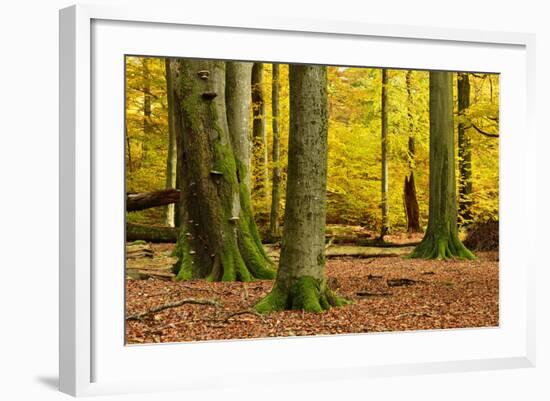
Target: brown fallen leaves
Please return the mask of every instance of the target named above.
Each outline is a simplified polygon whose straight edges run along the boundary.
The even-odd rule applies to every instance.
[[[332,334],[496,326],[499,324],[498,255],[493,252],[478,253],[479,259],[475,261],[436,261],[414,260],[392,257],[365,259],[330,259],[327,263],[327,274],[330,286],[343,296],[355,302],[350,305],[332,309],[322,314],[288,311],[261,316],[251,311],[254,304],[269,292],[273,281],[257,281],[249,283],[209,283],[205,281],[176,282],[153,278],[145,280],[126,280],[127,315],[134,315],[184,299],[211,300],[219,302],[219,306],[212,304],[186,304],[146,315],[143,319],[127,321],[127,344],[170,342]]]

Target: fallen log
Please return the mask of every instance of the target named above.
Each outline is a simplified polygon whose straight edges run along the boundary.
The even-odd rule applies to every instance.
[[[356,245],[360,246],[364,246],[382,248],[395,248],[412,247],[416,246],[420,243],[419,241],[402,243],[398,243],[386,242],[374,239],[369,240],[360,238],[356,240]]]
[[[369,236],[365,234],[360,234],[356,235],[327,235],[326,239],[330,245],[349,245],[364,246],[382,248],[394,248],[409,247],[418,245],[421,242],[414,241],[403,243],[398,243],[382,241],[378,239],[369,238]]]
[[[161,226],[153,226],[131,223],[127,223],[126,228],[126,241],[132,241],[141,240],[156,243],[175,243],[177,240],[179,229],[175,227]]]
[[[350,257],[359,258],[376,258],[385,257],[406,256],[414,249],[412,247],[404,248],[406,247],[390,248],[351,246],[348,245],[344,246],[341,245],[337,246],[332,246],[325,251],[326,258]]]
[[[174,273],[168,271],[164,271],[157,269],[139,269],[129,268],[125,270],[128,278],[136,280],[145,280],[150,278],[154,278],[164,280],[171,280],[175,277]]]
[[[126,193],[126,211],[137,211],[160,206],[164,206],[170,204],[179,202],[180,198],[180,191],[176,189],[166,189],[157,191],[141,193]]]

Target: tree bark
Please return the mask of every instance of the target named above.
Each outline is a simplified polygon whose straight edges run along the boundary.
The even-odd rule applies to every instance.
[[[410,257],[433,259],[445,259],[455,257],[470,259],[476,258],[462,243],[458,237],[454,145],[453,100],[453,87],[452,72],[430,71],[430,103],[430,162],[429,177],[430,185],[428,226],[423,239],[413,252]]]
[[[272,64],[272,129],[273,133],[272,154],[273,169],[271,207],[270,215],[269,236],[271,240],[277,239],[279,236],[279,214],[280,192],[281,171],[279,163],[280,161],[280,145],[279,122],[279,91],[280,87],[279,78],[279,64]]]
[[[264,70],[263,63],[254,63],[252,70],[251,85],[251,92],[253,111],[253,171],[254,181],[253,190],[261,198],[265,198],[267,194],[268,170],[268,155],[266,129],[265,108],[264,92],[263,88],[264,78]]]
[[[250,191],[251,180],[250,173],[251,159],[250,155],[251,149],[250,121],[251,91],[251,76],[253,63],[235,62],[226,62],[226,102],[228,126],[234,152],[237,163],[239,178],[247,187]]]
[[[261,313],[289,309],[300,309],[313,312],[320,312],[343,302],[327,287],[325,275],[325,239],[328,119],[327,114],[327,67],[302,65],[291,65],[289,69],[290,95],[290,125],[288,155],[288,175],[283,235],[279,266],[276,281],[270,293],[256,305],[256,310]]]
[[[272,264],[263,248],[253,218],[248,187],[240,178],[238,172],[240,161],[235,158],[227,123],[225,81],[226,71],[224,62],[209,60],[176,60],[177,69],[175,83],[176,92],[175,103],[178,117],[176,121],[178,138],[178,169],[180,173],[179,183],[181,192],[181,216],[180,233],[175,252],[178,259],[176,266],[178,281],[196,278],[207,278],[213,281],[249,281],[255,278],[274,278]]]
[[[386,69],[382,69],[382,79],[381,102],[381,212],[382,220],[380,238],[383,239],[389,232],[389,217],[388,210],[389,206],[388,201],[388,146],[388,109],[387,102],[388,72]]]
[[[466,112],[470,106],[470,85],[468,73],[457,73],[458,100],[458,114],[459,118],[458,127],[458,146],[459,180],[459,225],[468,225],[472,220],[472,212],[471,210],[473,201],[472,196],[472,163],[471,142],[467,130],[469,125],[465,118]]]
[[[407,232],[412,233],[421,231],[420,225],[419,206],[416,193],[416,189],[414,177],[415,157],[414,115],[412,110],[413,106],[412,83],[412,70],[408,70],[406,76],[407,98],[407,110],[409,122],[408,153],[408,174],[405,178],[404,183],[404,199],[407,224]]]
[[[135,211],[143,210],[154,207],[163,206],[171,204],[178,203],[180,198],[180,192],[176,189],[167,189],[158,191],[142,193],[127,193],[126,198],[126,211],[130,212]]]
[[[170,59],[165,59],[165,72],[168,112],[168,147],[166,167],[166,176],[165,189],[176,189],[177,154],[176,139],[174,124],[173,112],[170,111],[174,108],[173,93],[173,80],[170,65]],[[165,206],[164,217],[164,222],[166,226],[175,227],[175,210],[177,205],[173,204]]]
[[[143,71],[143,133],[145,138],[147,138],[151,132],[152,127],[151,126],[151,76],[149,68],[149,59],[143,57],[142,61]],[[141,142],[143,151],[142,159],[145,159],[147,153],[146,140]]]

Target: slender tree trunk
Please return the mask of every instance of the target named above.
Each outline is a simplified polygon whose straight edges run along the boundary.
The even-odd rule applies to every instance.
[[[165,189],[176,189],[177,154],[177,145],[173,114],[170,110],[174,107],[172,74],[170,67],[170,59],[165,59],[165,72],[168,112],[168,147],[166,169],[166,176]],[[176,204],[170,204],[165,207],[164,214],[164,222],[166,226],[175,227],[175,214]]]
[[[205,277],[213,281],[249,281],[255,278],[274,278],[272,265],[263,248],[253,219],[248,188],[240,178],[238,172],[239,160],[235,159],[226,115],[225,62],[206,60],[176,60],[175,65],[175,112],[178,140],[178,168],[180,172],[181,210],[180,234],[175,251],[178,261],[174,269],[179,280]]]
[[[235,62],[226,62],[226,104],[228,125],[235,157],[238,162],[237,166],[240,180],[250,191],[251,140],[250,130],[251,82],[251,76],[253,63]]]
[[[388,72],[386,69],[382,69],[382,80],[381,103],[381,185],[381,209],[382,221],[380,237],[382,240],[389,232],[389,217],[388,210],[389,206],[388,201],[388,139],[388,109],[387,100]]]
[[[125,132],[126,146],[128,162],[127,165],[128,171],[131,172],[133,171],[132,158],[131,147],[131,143],[130,138],[128,134],[127,124],[125,124]]]
[[[452,73],[446,72],[430,71],[430,78],[430,179],[429,214],[428,226],[423,240],[414,250],[411,257],[434,259],[445,259],[455,257],[474,259],[474,255],[463,245],[458,236],[457,221],[456,184],[455,170],[454,147],[453,100],[453,80]]]
[[[275,284],[270,293],[256,305],[256,310],[262,313],[287,309],[301,309],[307,311],[320,312],[343,302],[332,293],[327,287],[325,276],[325,237],[328,121],[327,112],[327,74],[326,67],[301,65],[291,65],[289,69],[290,95],[290,124],[288,156],[288,175],[283,235],[279,268]]]
[[[265,108],[264,92],[263,88],[264,78],[264,70],[263,63],[254,63],[252,71],[251,83],[252,85],[251,92],[253,108],[253,169],[254,182],[253,191],[257,193],[260,198],[265,198],[267,194],[268,170],[268,155],[266,129]]]
[[[149,68],[149,59],[143,57],[143,97],[143,112],[144,116],[143,121],[143,129],[144,137],[148,138],[151,131],[151,89],[151,76]],[[146,145],[147,139],[142,142],[143,155],[142,153],[142,159],[146,158],[147,150]]]
[[[412,110],[413,106],[412,85],[412,70],[408,70],[406,76],[407,98],[407,110],[409,122],[408,153],[408,166],[409,170],[404,182],[404,196],[405,210],[407,222],[407,231],[410,233],[419,232],[421,231],[419,213],[419,207],[417,199],[415,182],[414,178],[415,156],[414,116]]]
[[[279,123],[279,91],[280,87],[279,78],[279,64],[272,64],[272,122],[273,140],[272,159],[273,165],[272,188],[271,210],[270,215],[269,237],[273,240],[279,237],[279,213],[280,191],[281,172],[279,163],[280,159],[280,146]]]
[[[471,142],[467,130],[467,123],[465,119],[465,114],[470,105],[470,85],[468,73],[458,73],[457,77],[458,95],[458,114],[459,118],[458,127],[458,145],[459,179],[459,225],[468,225],[472,220],[472,214],[471,210],[473,201],[472,196],[472,165]]]

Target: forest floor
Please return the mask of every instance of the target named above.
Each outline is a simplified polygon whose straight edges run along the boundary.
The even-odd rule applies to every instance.
[[[170,267],[175,260],[169,256],[174,245],[167,244],[147,245],[152,254],[137,253],[127,259],[126,299],[127,303],[126,340],[129,344],[271,337],[322,335],[392,331],[499,326],[499,287],[498,252],[478,252],[476,261],[453,260],[449,261],[431,261],[403,258],[413,248],[380,249],[356,249],[370,247],[330,247],[327,252],[337,253],[327,259],[327,273],[329,285],[340,295],[352,301],[350,305],[332,309],[322,314],[288,311],[258,316],[251,308],[270,291],[273,281],[262,280],[246,283],[211,283],[201,280],[182,282],[171,281]],[[186,299],[210,302],[205,304],[185,304],[140,316],[136,315]],[[278,249],[268,248],[275,260],[278,256]],[[356,254],[360,256],[337,256],[339,252],[344,255]],[[384,253],[372,258],[374,252]]]

